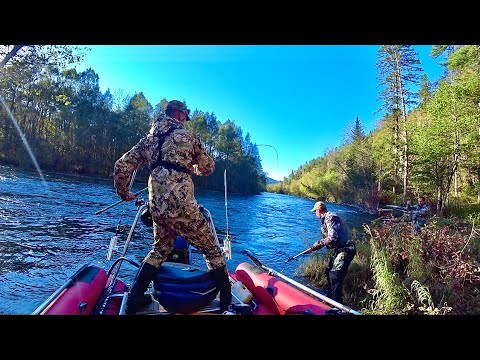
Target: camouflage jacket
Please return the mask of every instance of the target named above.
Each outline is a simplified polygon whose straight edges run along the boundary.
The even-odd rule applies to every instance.
[[[429,202],[425,202],[422,207],[420,204],[416,204],[413,208],[412,217],[414,221],[422,219],[426,219],[429,216],[430,212],[430,207],[428,203]]]
[[[204,176],[210,175],[215,170],[215,164],[212,158],[208,154],[198,135],[189,130],[185,129],[181,123],[166,115],[156,120],[147,135],[138,141],[139,142],[115,162],[113,175],[116,192],[123,200],[129,192],[128,188],[131,176],[135,170],[146,164],[150,169],[156,162],[159,155],[161,154],[163,160],[180,166],[184,168],[193,170],[194,165],[198,166],[196,174]],[[175,183],[179,177],[188,177],[191,182],[190,175],[173,169],[164,169],[161,165],[152,171],[150,177],[163,182]],[[167,133],[170,129],[174,129],[165,139],[159,152],[159,135]]]
[[[319,245],[323,246],[327,246],[328,249],[334,248],[338,248],[347,245],[349,239],[349,235],[348,224],[334,212],[328,211],[322,219],[322,228],[321,230],[324,237],[319,241]]]

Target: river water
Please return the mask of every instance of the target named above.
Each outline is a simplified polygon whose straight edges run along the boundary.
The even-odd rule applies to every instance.
[[[30,314],[86,262],[107,267],[123,250],[123,243],[119,239],[119,248],[110,261],[105,260],[111,236],[115,234],[118,225],[129,227],[137,210],[133,202],[123,203],[97,215],[94,213],[119,200],[113,186],[113,181],[54,174],[44,174],[44,182],[37,172],[22,171],[12,167],[0,166],[0,314]],[[226,263],[231,272],[242,262],[251,262],[244,252],[249,249],[264,265],[310,287],[309,281],[295,272],[303,258],[285,264],[285,260],[307,248],[320,238],[320,220],[310,211],[315,201],[287,195],[268,193],[252,196],[228,193],[226,201],[224,192],[197,191],[197,201],[210,211],[219,237],[222,241],[228,223],[228,230],[232,237],[233,258]],[[130,245],[127,257],[140,262],[149,250],[153,236],[152,229],[140,222]],[[354,228],[371,221],[373,217],[348,206],[327,203],[329,209],[344,217]],[[194,265],[204,267],[205,263],[200,255],[194,251],[192,255]],[[127,263],[122,266],[128,276],[133,275],[137,269]],[[134,184],[132,191],[137,192],[147,184]],[[125,238],[127,233],[120,233],[120,239]]]

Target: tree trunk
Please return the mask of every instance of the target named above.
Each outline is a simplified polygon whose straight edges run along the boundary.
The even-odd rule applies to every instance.
[[[401,75],[400,70],[400,63],[399,58],[395,58],[397,70],[397,81],[399,88],[399,94],[401,109],[402,120],[403,130],[403,151],[402,155],[403,159],[403,185],[402,202],[405,207],[406,205],[407,198],[408,180],[408,144],[407,119],[405,99],[403,88],[403,84]]]
[[[480,168],[479,171],[477,178],[477,203],[479,203],[480,205]]]
[[[379,173],[377,185],[377,190],[378,194],[380,194],[382,190],[382,165],[380,162],[379,167]],[[479,188],[479,197],[480,195],[480,186]]]
[[[443,210],[442,203],[441,187],[437,186],[437,191],[436,208],[436,215],[439,216],[441,215]]]
[[[457,173],[459,172],[455,171],[454,178],[454,193],[456,198],[458,195],[458,186]]]
[[[398,182],[398,139],[399,135],[398,134],[399,130],[398,121],[398,116],[395,116],[394,131],[394,175],[393,173],[394,181],[392,191],[395,196],[396,192],[396,185]]]

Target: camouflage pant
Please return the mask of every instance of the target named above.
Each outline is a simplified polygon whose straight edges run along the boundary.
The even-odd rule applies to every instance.
[[[413,225],[412,232],[413,234],[417,234],[419,233],[421,228],[426,224],[426,220],[422,218],[417,218],[413,220]]]
[[[153,221],[154,241],[152,245],[152,249],[143,260],[159,269],[174,247],[176,235],[180,235],[190,244],[203,254],[208,269],[211,270],[225,266],[226,262],[222,250],[214,237],[211,225],[200,210],[198,204],[196,204],[197,211],[191,211],[185,214],[180,214],[176,216],[170,216],[159,211],[154,207],[150,209]]]
[[[332,250],[333,252],[325,271],[327,282],[327,289],[326,287],[327,296],[340,303],[343,303],[343,282],[348,270],[348,268],[356,253],[354,243],[341,248]]]

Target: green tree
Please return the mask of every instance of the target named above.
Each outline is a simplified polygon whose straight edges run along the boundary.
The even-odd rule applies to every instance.
[[[378,77],[380,84],[383,88],[380,93],[380,98],[383,102],[380,109],[386,112],[387,115],[391,115],[394,122],[393,128],[394,132],[394,158],[399,160],[394,162],[394,172],[396,178],[399,166],[403,166],[403,188],[402,201],[406,205],[408,186],[409,154],[408,145],[409,147],[407,124],[407,110],[416,103],[417,94],[412,91],[411,87],[419,84],[419,72],[422,71],[418,57],[418,53],[409,45],[384,45],[378,51],[377,69],[379,70]]]
[[[361,124],[359,117],[357,116],[355,120],[354,129],[353,127],[352,136],[352,141],[354,142],[363,140],[365,136],[364,132],[363,127]]]
[[[472,109],[476,109],[472,99],[465,96],[465,88],[463,82],[457,82],[454,86],[445,81],[443,81],[434,96],[431,103],[426,107],[427,117],[420,122],[411,124],[415,138],[414,143],[415,165],[418,176],[417,182],[421,182],[427,188],[433,188],[436,195],[436,207],[439,214],[443,213],[455,174],[462,158],[476,151],[475,146],[471,147],[472,143],[472,131],[478,124],[478,110],[472,114]]]
[[[162,98],[160,102],[155,106],[154,110],[153,115],[152,114],[153,119],[157,119],[161,117],[164,113],[165,112],[165,108],[168,102],[166,98]]]
[[[428,79],[427,74],[423,74],[421,78],[421,82],[419,94],[419,108],[423,109],[427,103],[431,100],[433,91],[433,85],[429,83]]]

